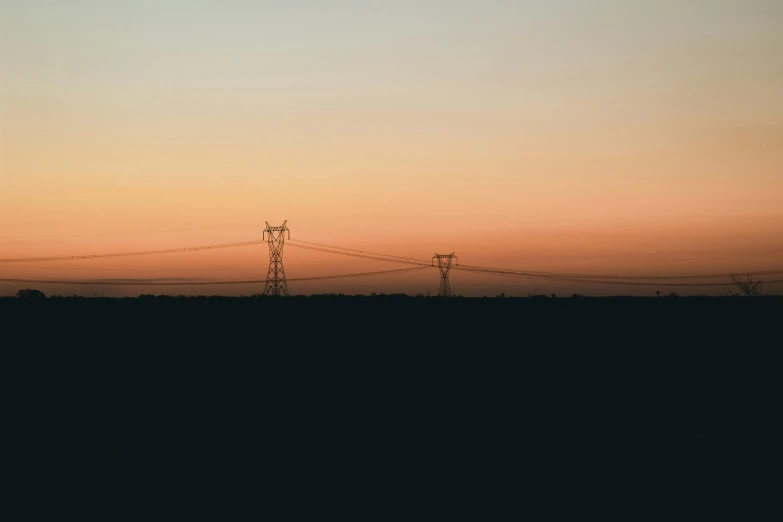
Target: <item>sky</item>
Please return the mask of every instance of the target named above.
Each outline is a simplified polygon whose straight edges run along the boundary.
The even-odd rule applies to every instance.
[[[462,263],[515,269],[624,274],[697,273],[783,269],[783,3],[778,0],[524,0],[268,1],[146,0],[122,1],[0,0],[0,258],[89,254],[180,247],[260,239],[266,220],[274,225],[288,220],[292,238],[429,259],[433,253],[457,252]],[[266,245],[245,248],[109,260],[0,264],[0,278],[76,279],[137,278],[264,279],[269,262]],[[455,292],[466,295],[526,295],[530,293],[651,294],[652,288],[597,287],[461,273],[451,276]],[[291,285],[292,293],[438,292],[437,270],[409,274]],[[397,265],[287,248],[284,261],[289,278],[390,269]],[[159,294],[163,289],[37,285],[48,293],[107,295]],[[263,287],[214,289],[225,294],[259,293]],[[0,282],[0,295],[12,295],[21,285]],[[176,293],[199,293],[204,289],[178,288]],[[698,288],[680,293],[724,293]]]

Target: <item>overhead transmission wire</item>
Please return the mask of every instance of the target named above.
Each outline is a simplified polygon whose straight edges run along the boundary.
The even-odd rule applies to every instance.
[[[407,259],[396,256],[388,256],[383,254],[369,253],[362,253],[348,249],[338,250],[337,247],[333,248],[329,248],[293,243],[288,246],[309,250],[367,259],[404,264],[423,267],[432,267],[431,263],[423,260],[419,260],[412,258]]]
[[[422,259],[405,256],[401,256],[386,254],[376,253],[363,250],[342,247],[298,239],[293,239],[289,240],[298,246],[304,246],[297,243],[301,243],[307,245],[329,249],[334,250],[346,251],[387,258],[391,258],[396,259],[424,264],[431,263],[430,261]]]
[[[314,281],[373,276],[408,272],[431,267],[431,264],[419,259],[380,254],[352,249],[344,249],[340,252],[339,247],[312,242],[301,241],[303,245],[295,244],[291,246],[317,251],[383,261],[387,261],[414,265],[407,268],[366,272],[295,278],[287,278],[288,281]],[[186,252],[256,245],[267,243],[262,240],[249,241],[232,243],[179,248],[130,252],[85,255],[0,259],[0,263],[31,262],[48,262],[137,256]],[[0,282],[8,282],[38,284],[97,285],[134,286],[194,286],[217,285],[257,284],[265,283],[267,280],[199,281],[118,281],[107,280],[101,281],[0,278]]]
[[[249,284],[264,284],[266,279],[254,280],[205,281],[174,281],[170,282],[162,281],[115,281],[111,280],[101,281],[56,280],[21,279],[0,278],[0,282],[7,282],[41,284],[91,285],[138,286],[207,286]],[[287,281],[293,281],[297,282],[341,279],[392,274],[421,270],[428,267],[409,267],[407,268],[356,273],[315,276],[295,278],[287,278]]]
[[[725,283],[665,283],[672,280],[689,280],[725,278],[729,273],[654,275],[621,275],[554,272],[530,271],[468,265],[453,265],[452,270],[461,270],[476,273],[492,275],[533,278],[560,281],[603,284],[615,284],[648,286],[650,285],[685,286],[725,286]],[[428,264],[425,260],[404,256],[390,255],[302,240],[296,240],[295,247],[343,255],[361,257],[391,262]],[[783,269],[749,272],[750,276],[783,274]],[[783,280],[772,280],[767,283],[777,283]]]
[[[305,281],[326,280],[359,277],[382,275],[398,273],[402,273],[425,269],[431,267],[425,266],[419,267],[410,267],[406,268],[377,271],[357,273],[332,275],[326,276],[316,276],[296,278],[287,278],[288,281]]]
[[[729,274],[649,275],[618,275],[528,271],[469,265],[455,265],[452,269],[482,274],[583,283],[647,286],[661,285],[670,286],[725,286],[726,283],[671,283],[666,281],[689,279],[711,279],[725,277]],[[249,241],[179,248],[115,253],[69,256],[0,259],[0,265],[19,262],[45,262],[140,256],[230,248],[263,244],[263,240]],[[378,253],[302,240],[289,240],[289,246],[314,251],[387,262],[406,264],[421,268],[431,267],[431,262],[417,258]],[[73,284],[183,285],[230,284],[247,284],[265,282],[261,280],[245,281],[179,282],[83,282],[73,282],[24,279],[0,279],[5,282],[15,282]],[[411,269],[396,270],[304,278],[289,278],[288,281],[301,281],[363,276],[406,271]],[[748,272],[750,276],[783,274],[783,270],[772,270]],[[777,283],[783,280],[772,280],[765,283]]]
[[[725,278],[729,273],[696,274],[648,275],[625,275],[591,274],[536,271],[529,271],[469,265],[462,265],[452,267],[462,269],[462,270],[496,272],[503,274],[517,274],[532,277],[536,276],[547,277],[556,277],[610,280],[618,279],[625,280],[666,280],[689,279],[706,279]],[[783,274],[783,269],[774,269],[776,270],[755,271],[747,273],[750,275],[770,275]]]
[[[83,255],[14,258],[0,258],[0,264],[7,264],[23,262],[49,262],[111,258],[166,254],[241,247],[246,246],[265,244],[264,240],[254,240],[241,242],[155,250]],[[377,260],[425,266],[430,266],[429,262],[419,259],[388,255],[317,244],[299,244],[295,241],[291,246],[311,250]]]
[[[210,250],[232,248],[262,244],[266,243],[266,241],[260,240],[199,246],[168,249],[127,252],[98,254],[67,256],[40,257],[24,258],[12,258],[0,259],[0,264],[6,264],[20,262],[48,262],[78,260],[139,256],[189,252],[205,250]]]
[[[539,279],[590,284],[608,284],[634,286],[673,286],[682,287],[691,286],[695,287],[723,286],[727,283],[671,283],[666,281],[725,278],[729,274],[695,274],[653,275],[649,276],[633,275],[584,274],[549,272],[528,271],[477,266],[473,265],[454,265],[452,269],[481,274]],[[330,253],[392,262],[418,264],[422,266],[431,266],[425,260],[403,256],[397,256],[341,247],[308,241],[296,240],[297,244],[291,246]],[[750,275],[764,275],[783,274],[783,270],[751,271]],[[765,282],[772,283],[783,282],[782,278]]]
[[[664,280],[660,280],[656,282],[633,280],[597,279],[588,279],[575,277],[553,276],[548,276],[532,273],[534,274],[519,273],[511,271],[490,270],[482,270],[456,266],[451,269],[488,275],[502,276],[524,278],[542,279],[550,281],[582,283],[589,284],[619,285],[632,286],[660,286],[683,287],[710,287],[725,286],[729,284],[728,282],[718,283],[719,282],[703,283],[674,283]],[[783,279],[764,281],[769,284],[783,282]]]
[[[567,273],[528,271],[487,267],[482,267],[471,265],[454,265],[452,269],[490,275],[543,279],[553,281],[573,282],[588,284],[604,284],[636,286],[710,287],[723,286],[727,283],[677,283],[668,281],[724,278],[729,274],[696,274],[650,275],[652,276]],[[296,245],[296,246],[324,252],[382,260],[392,262],[408,262],[426,265],[424,260],[402,256],[394,256],[330,245],[320,243],[299,241],[308,245]],[[750,275],[765,275],[782,274],[783,270],[750,271]],[[765,281],[769,283],[776,283],[783,282],[782,280]]]

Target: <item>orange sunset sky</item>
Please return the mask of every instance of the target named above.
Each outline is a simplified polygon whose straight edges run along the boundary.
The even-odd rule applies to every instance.
[[[265,220],[275,225],[287,219],[292,238],[428,259],[436,252],[457,252],[461,263],[515,269],[628,275],[702,273],[783,269],[783,3],[778,0],[565,0],[535,1],[467,0],[271,2],[189,0],[109,2],[104,1],[0,0],[0,259],[161,249],[260,239]],[[0,264],[0,278],[59,280],[146,279],[263,280],[269,260],[265,244],[234,249],[115,259]],[[463,295],[525,295],[529,292],[651,295],[657,288],[564,283],[453,272],[452,288]],[[290,283],[291,293],[438,292],[438,272],[428,271],[337,281]],[[287,246],[284,265],[289,278],[401,268],[394,264],[312,252]],[[135,295],[142,293],[258,294],[264,286],[193,288],[86,286],[0,282],[0,296],[31,286],[50,294]],[[725,288],[671,289],[685,295],[725,293]],[[768,284],[764,290],[780,294],[783,284]]]

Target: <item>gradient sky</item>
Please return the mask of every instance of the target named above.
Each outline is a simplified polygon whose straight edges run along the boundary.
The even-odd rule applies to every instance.
[[[240,241],[259,238],[265,222],[288,221],[295,238],[419,257],[455,250],[464,263],[524,269],[634,274],[783,268],[783,3],[778,0],[606,0],[262,1],[148,0],[124,1],[0,0],[0,258],[95,253]],[[125,259],[0,266],[0,277],[87,279],[177,277],[219,279],[264,278],[268,253],[262,248]],[[598,288],[454,274],[454,290],[465,295],[546,293],[651,293],[650,289]],[[293,292],[437,292],[437,273],[291,286]],[[290,277],[392,268],[396,266],[288,249],[285,266]],[[139,288],[84,290],[105,295],[139,294]],[[14,293],[20,285],[0,283],[0,295]],[[72,293],[72,288],[38,286],[49,293]],[[220,293],[256,293],[259,289],[227,288]]]

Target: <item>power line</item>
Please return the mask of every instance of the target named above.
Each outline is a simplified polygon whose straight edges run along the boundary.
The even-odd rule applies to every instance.
[[[670,283],[666,281],[726,278],[728,274],[625,275],[530,271],[469,265],[462,265],[454,269],[480,274],[542,279],[554,281],[585,283],[648,286],[660,285],[673,286],[725,286],[725,283]],[[264,244],[263,240],[249,241],[179,248],[116,253],[30,258],[14,258],[0,259],[0,264],[7,264],[23,262],[49,262],[138,256],[188,252],[249,246]],[[291,240],[290,246],[307,250],[380,261],[405,264],[423,268],[431,266],[431,262],[417,258],[393,255],[348,248],[301,240]],[[120,283],[30,280],[22,279],[0,279],[7,282],[19,282],[65,284],[120,284]],[[176,283],[181,285],[218,284],[251,284],[257,281],[219,281],[211,282]],[[750,276],[759,276],[783,274],[783,269],[748,272]],[[349,274],[337,276],[327,276],[312,278],[289,279],[292,281],[305,280],[317,280],[323,278],[354,277],[362,274]],[[137,284],[152,285],[152,282],[127,282],[122,284]],[[365,272],[366,275],[396,272],[394,271]],[[176,284],[155,282],[159,285],[171,285]],[[777,283],[783,280],[773,280],[766,283]]]
[[[58,280],[0,278],[0,282],[35,284],[91,285],[124,286],[206,286],[252,284],[266,284],[266,279],[256,280],[209,281],[155,281],[141,280],[131,281],[127,280],[121,281],[108,280],[104,281]],[[431,268],[427,267],[413,267],[380,271],[305,277],[297,278],[288,278],[287,281],[312,281],[327,280],[374,276],[407,272]]]
[[[51,234],[12,236],[0,236],[0,240],[19,240],[17,239],[27,240],[78,237],[92,237],[103,236],[132,235],[139,232],[127,230],[126,231],[104,232],[67,233],[61,234]],[[245,222],[240,223],[228,224],[203,225],[198,227],[180,227],[176,228],[145,230],[146,235],[150,233],[155,234],[177,232],[185,232],[202,231],[206,229],[233,229],[254,227],[253,223]]]
[[[479,273],[496,273],[500,275],[515,275],[532,278],[565,280],[570,281],[580,278],[583,282],[600,281],[636,281],[659,281],[689,279],[712,279],[728,277],[728,273],[655,275],[622,275],[531,271],[469,265],[461,265],[458,269]],[[340,255],[352,256],[391,262],[418,264],[422,265],[427,264],[425,260],[404,256],[398,256],[342,247],[309,241],[297,240],[291,240],[291,246]],[[750,275],[754,276],[783,274],[783,269],[747,272]]]
[[[0,259],[0,264],[4,264],[20,262],[46,262],[78,260],[106,258],[139,256],[189,252],[204,250],[209,250],[242,247],[261,244],[265,242],[261,240],[249,241],[201,246],[167,249],[130,252],[99,254],[49,257]]]
[[[599,274],[588,274],[557,272],[525,271],[523,270],[488,267],[469,265],[461,265],[461,269],[467,270],[484,271],[493,271],[505,274],[517,274],[530,277],[557,277],[608,280],[616,279],[629,280],[668,280],[691,279],[707,279],[724,278],[728,277],[729,273],[698,274],[648,275],[621,275]],[[774,270],[743,272],[754,276],[783,274],[783,269],[776,269]]]
[[[76,270],[104,271],[111,271],[134,270],[139,270],[137,269],[117,268],[95,267],[84,267],[62,266],[58,266],[57,269]],[[41,268],[51,269],[51,266],[29,265],[19,264],[15,264],[13,268],[28,268],[43,269]]]
[[[10,258],[0,259],[0,264],[7,264],[23,262],[50,262],[125,257],[178,253],[248,246],[267,243],[263,240],[252,240],[252,241],[178,248],[155,250],[115,253],[80,255],[21,258]],[[424,266],[431,266],[428,262],[420,259],[369,252],[302,241],[291,240],[290,246],[309,250],[376,260]]]
[[[418,261],[399,259],[381,254],[367,254],[350,251],[341,251],[330,248],[325,248],[294,243],[292,239],[290,246],[297,248],[334,254],[354,257],[381,261],[429,267],[431,264],[422,260]]]
[[[339,279],[353,277],[361,277],[409,272],[431,268],[430,266],[424,266],[420,267],[413,267],[397,269],[369,272],[336,275],[324,276],[317,276],[302,278],[289,278],[288,281],[307,281],[322,280]]]
[[[631,286],[660,286],[683,287],[709,287],[728,286],[729,282],[719,283],[671,283],[666,281],[650,282],[641,281],[615,280],[589,279],[559,276],[550,276],[539,274],[524,274],[511,271],[489,270],[481,270],[460,266],[453,269],[457,270],[461,270],[469,272],[491,275],[523,278],[542,279],[551,281],[572,282],[590,284],[620,285]],[[769,284],[783,282],[783,279],[764,281]]]
[[[377,253],[361,250],[342,247],[298,239],[294,239],[293,242],[307,244],[313,246],[321,247],[334,250],[346,251],[381,257],[398,259],[408,261],[419,263],[426,264],[428,260],[405,256],[401,256]]]
[[[628,276],[616,275],[560,273],[554,272],[538,272],[467,265],[452,268],[473,273],[549,280],[554,281],[573,282],[589,284],[606,284],[646,286],[673,286],[682,287],[691,286],[695,287],[704,286],[726,286],[726,283],[669,283],[666,281],[688,279],[704,279],[725,278],[729,274],[678,274],[670,276],[654,275],[650,276],[632,275]],[[291,245],[300,248],[323,252],[390,262],[417,264],[424,264],[423,260],[401,256],[395,256],[340,247],[298,240],[297,243],[309,243],[305,245],[299,244]],[[755,276],[781,274],[783,270],[752,271],[748,274]],[[777,283],[783,280],[773,280],[766,283]]]

